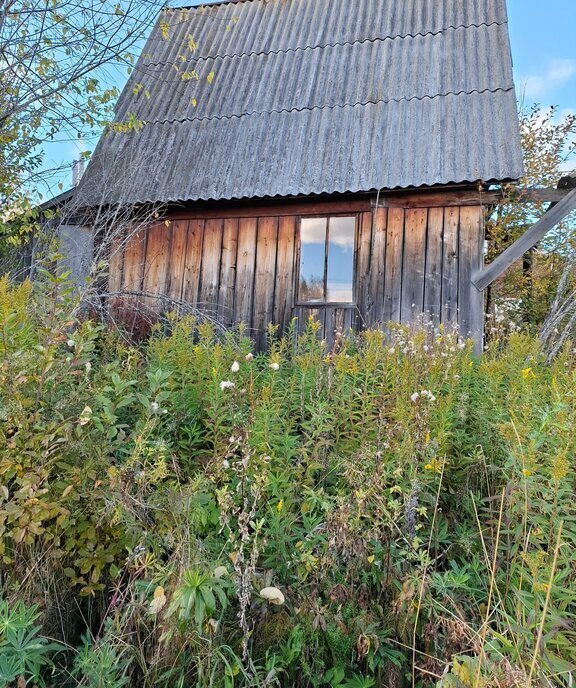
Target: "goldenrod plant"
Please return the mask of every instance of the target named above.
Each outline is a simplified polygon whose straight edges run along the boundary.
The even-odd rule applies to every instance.
[[[192,318],[171,318],[137,345],[103,322],[80,316],[66,279],[45,273],[35,285],[0,282],[0,539],[2,608],[10,616],[33,608],[29,629],[40,639],[41,660],[23,680],[29,685],[61,686],[218,687],[278,686],[344,688],[378,686],[497,687],[571,685],[576,660],[576,505],[574,498],[576,353],[569,343],[549,362],[537,340],[501,318],[493,319],[490,348],[479,358],[455,330],[423,322],[411,328],[397,326],[340,336],[331,350],[320,341],[314,320],[298,336],[295,325],[283,339],[271,327],[267,352],[257,354],[243,329],[226,332]],[[0,631],[0,666],[6,686],[18,685],[21,669],[13,668]]]

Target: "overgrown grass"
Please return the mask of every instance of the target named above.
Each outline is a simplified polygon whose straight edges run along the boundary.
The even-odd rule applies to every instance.
[[[576,657],[574,449],[576,358],[569,348],[551,365],[546,364],[536,341],[519,333],[496,342],[481,360],[452,332],[395,328],[386,336],[377,330],[339,339],[332,352],[321,346],[312,321],[303,337],[270,338],[270,353],[253,355],[250,340],[239,331],[219,340],[209,326],[175,320],[169,334],[155,333],[145,345],[134,348],[100,324],[71,317],[65,284],[49,278],[42,287],[0,285],[0,570],[3,600],[0,604],[0,684],[62,686],[328,686],[346,688],[413,685],[484,686],[570,685]]]

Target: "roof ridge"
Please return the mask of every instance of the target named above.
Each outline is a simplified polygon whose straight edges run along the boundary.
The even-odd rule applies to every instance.
[[[360,107],[371,105],[417,101],[432,100],[449,96],[472,95],[489,93],[508,92],[514,90],[513,84],[508,88],[499,87],[494,89],[478,89],[454,91],[448,91],[432,95],[426,94],[422,96],[416,96],[400,98],[377,99],[350,103],[327,105],[318,105],[310,107],[254,111],[237,114],[208,117],[188,117],[168,119],[161,119],[144,122],[144,126],[156,124],[170,124],[192,122],[221,121],[225,120],[240,119],[244,117],[277,114],[322,110],[329,110]]]
[[[425,38],[429,36],[437,36],[451,30],[456,31],[462,29],[480,28],[484,27],[489,28],[493,26],[506,26],[508,22],[496,21],[489,22],[464,24],[455,26],[450,25],[439,30],[435,31],[400,34],[396,34],[392,36],[380,36],[372,38],[359,39],[352,41],[301,46],[294,48],[290,48],[275,50],[263,51],[255,51],[239,53],[210,54],[196,58],[197,62],[213,59],[227,59],[257,56],[263,56],[285,54],[302,51],[339,47],[351,45],[399,40],[403,40],[409,38]],[[167,63],[163,62],[150,62],[145,63],[150,66],[160,66]],[[138,68],[139,59],[134,68],[135,72]],[[253,0],[239,0],[244,2]]]

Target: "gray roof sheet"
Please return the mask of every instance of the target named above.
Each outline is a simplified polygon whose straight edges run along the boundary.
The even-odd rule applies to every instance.
[[[146,123],[140,132],[106,134],[101,139],[78,191],[85,203],[201,200],[346,192],[464,182],[515,179],[523,175],[505,0],[264,0],[245,0],[234,3],[163,12],[116,107],[116,120],[122,122],[132,115]]]

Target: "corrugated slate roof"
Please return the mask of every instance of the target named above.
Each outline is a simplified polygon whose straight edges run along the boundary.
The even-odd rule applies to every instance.
[[[346,192],[464,182],[517,179],[523,172],[507,24],[505,0],[262,0],[243,0],[233,3],[163,12],[116,107],[116,120],[122,123],[132,115],[146,123],[139,133],[108,133],[102,137],[78,191],[85,203],[201,200]]]

